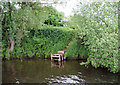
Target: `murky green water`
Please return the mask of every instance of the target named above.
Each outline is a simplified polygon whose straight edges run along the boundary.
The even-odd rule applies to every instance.
[[[60,63],[56,63],[52,62],[49,60],[25,60],[21,62],[20,60],[13,60],[9,61],[6,61],[2,63],[2,82],[5,83],[118,83],[118,74],[115,74],[111,73],[105,69],[99,69],[101,68],[95,69],[92,67],[87,68],[83,66],[79,66],[81,65],[79,63],[83,61],[68,61]]]

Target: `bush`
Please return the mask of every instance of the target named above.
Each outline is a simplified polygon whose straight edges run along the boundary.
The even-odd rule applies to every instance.
[[[107,67],[110,71],[115,73],[119,71],[119,68],[118,61],[119,63],[118,59],[119,61],[118,48],[118,32],[111,31],[109,31],[113,29],[108,28],[104,28],[106,29],[102,28],[97,29],[91,28],[85,28],[83,29],[79,29],[81,30],[81,34],[80,32],[79,35],[82,39],[83,38],[84,42],[83,41],[84,45],[86,45],[87,46],[90,52],[89,59],[88,57],[87,61],[88,59],[87,64],[91,63],[95,68],[100,67]],[[117,29],[116,27],[115,29]],[[84,37],[82,36],[86,36]]]
[[[74,41],[69,44],[71,45],[67,47],[67,52],[65,54],[66,57],[70,56],[75,57],[80,57],[82,59],[87,59],[89,51],[82,45],[81,46],[80,42],[77,40]]]
[[[35,55],[40,56],[44,55],[46,56],[50,55],[52,52],[52,54],[57,53],[57,51],[64,49],[65,46],[71,41],[75,34],[73,33],[75,33],[74,30],[68,29],[70,28],[58,27],[48,26],[44,26],[43,28],[36,30],[30,30],[27,36],[26,36],[22,38],[22,44],[21,42],[20,46],[15,46],[14,51],[10,52],[10,55],[12,55],[12,57],[17,57],[17,58],[25,56],[28,57],[37,56]],[[7,56],[4,57],[7,58]]]

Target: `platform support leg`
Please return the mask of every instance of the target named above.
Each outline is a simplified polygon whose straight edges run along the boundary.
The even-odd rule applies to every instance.
[[[62,60],[60,58],[60,54],[59,57],[58,61]]]
[[[53,55],[51,53],[51,61],[53,61]]]

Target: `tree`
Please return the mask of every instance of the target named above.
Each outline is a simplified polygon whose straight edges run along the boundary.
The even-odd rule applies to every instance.
[[[50,6],[48,7],[47,8],[49,13],[48,18],[49,19],[45,20],[44,24],[56,26],[63,26],[62,20],[63,18],[63,14],[58,12],[56,9],[51,6]]]
[[[8,59],[10,55],[9,56],[10,51],[13,51],[15,44],[20,44],[22,42],[22,38],[23,36],[27,36],[27,33],[32,29],[37,29],[41,28],[41,27],[46,19],[48,18],[48,14],[46,8],[47,7],[41,7],[39,3],[32,2],[30,3],[28,2],[16,3],[5,2],[2,4],[3,8],[3,13],[4,15],[2,23],[3,37],[3,49],[4,47],[3,51]],[[16,8],[15,5],[18,5],[19,7],[19,9]]]
[[[83,64],[87,64],[91,63],[95,68],[100,67],[106,67],[112,72],[118,72],[119,70],[118,60],[120,55],[118,55],[118,21],[117,23],[118,19],[117,6],[118,6],[116,2],[112,3],[108,2],[92,2],[94,3],[89,3],[83,6],[77,14],[78,14],[76,19],[79,19],[77,20],[75,20],[77,25],[78,25],[79,29],[78,34],[79,39],[83,39],[82,45],[83,44],[89,49],[90,53],[86,63],[80,63]],[[84,17],[84,18],[81,25],[81,23],[80,18],[81,16]]]

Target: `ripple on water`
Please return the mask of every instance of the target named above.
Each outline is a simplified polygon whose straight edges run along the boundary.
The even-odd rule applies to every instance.
[[[17,81],[15,82],[18,84],[21,82]]]
[[[36,60],[38,61],[30,60],[23,60],[25,61],[21,63],[21,62],[16,60],[14,61],[7,61],[2,63],[2,73],[4,74],[2,79],[3,83],[29,83],[27,82],[34,83],[66,83],[99,83],[117,83],[118,81],[118,76],[117,74],[113,74],[104,69],[95,69],[92,67],[86,68],[82,66],[79,65],[78,61],[70,61],[64,62],[64,69],[53,67],[55,68],[51,68],[51,61],[49,60],[43,61],[45,60]],[[13,73],[15,74],[12,74]]]
[[[63,75],[65,76],[54,76],[56,77],[50,76],[53,78],[46,78],[47,81],[48,79],[48,83],[52,83],[50,82],[55,83],[84,83],[85,81],[86,80],[82,79],[75,75],[67,75],[69,76]]]

